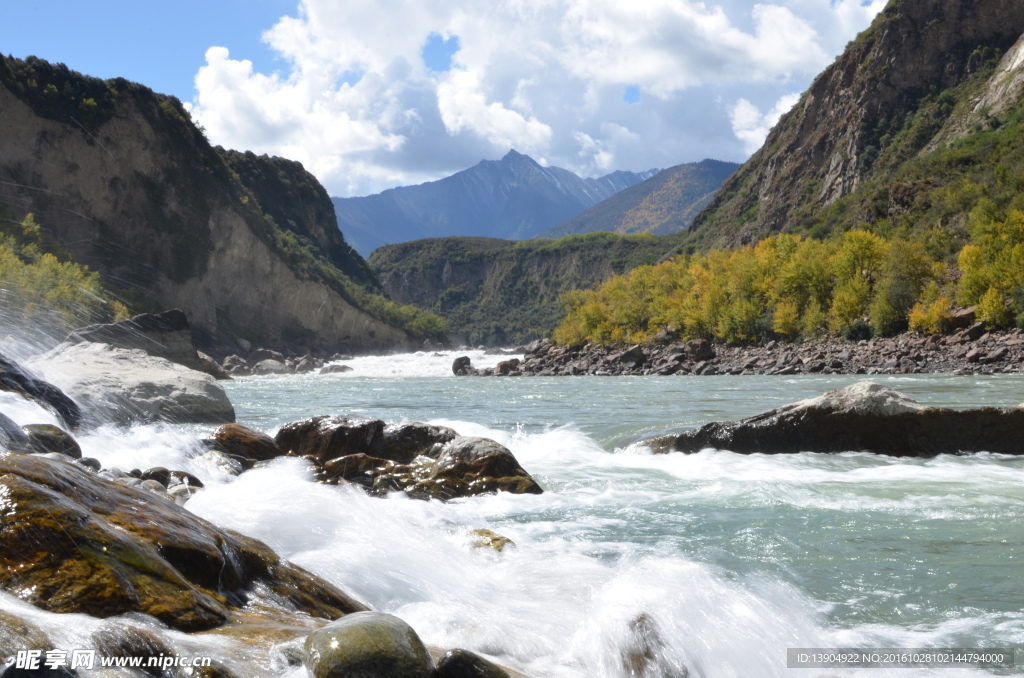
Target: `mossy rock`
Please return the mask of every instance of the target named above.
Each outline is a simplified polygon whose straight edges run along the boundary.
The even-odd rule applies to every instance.
[[[310,634],[305,643],[305,663],[315,678],[436,678],[433,661],[426,647],[412,628],[398,617],[376,612],[359,612],[342,618]]]
[[[282,560],[261,542],[218,528],[169,501],[165,501],[148,492],[110,482],[72,464],[33,455],[0,454],[0,494],[6,497],[8,509],[0,526],[0,589],[46,610],[59,613],[78,612],[104,618],[129,612],[143,612],[180,631],[198,631],[222,625],[232,611],[243,608],[250,588],[261,583],[297,611],[330,620],[365,607],[326,582]]]
[[[462,649],[455,649],[447,651],[437,664],[437,672],[438,678],[510,678],[510,674],[497,665],[470,651]]]
[[[82,456],[82,451],[78,443],[70,434],[56,426],[48,424],[32,424],[22,427],[29,440],[30,450],[34,453],[60,453],[79,460]]]

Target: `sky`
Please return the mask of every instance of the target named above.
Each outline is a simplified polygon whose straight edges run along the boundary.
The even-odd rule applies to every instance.
[[[111,0],[3,0],[0,52],[22,58],[34,55],[100,78],[124,77],[183,100],[212,143],[299,160],[334,196],[347,197],[437,179],[516,149],[547,165],[561,166],[584,176],[599,176],[617,170],[641,171],[709,158],[741,162],[760,146],[774,122],[797,102],[801,93],[885,5],[885,0],[706,0],[180,0],[170,3]]]

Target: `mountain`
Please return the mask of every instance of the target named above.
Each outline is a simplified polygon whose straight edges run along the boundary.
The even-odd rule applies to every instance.
[[[794,108],[780,119],[762,147],[731,177],[691,227],[702,248],[753,242],[774,231],[801,231],[820,236],[859,225],[887,228],[938,228],[961,242],[967,214],[977,201],[949,193],[965,180],[978,187],[976,198],[999,189],[995,169],[1019,166],[1020,141],[1005,129],[1018,124],[1022,53],[1020,46],[1007,55],[1024,32],[1024,3],[1016,0],[892,0],[873,22],[816,80]]]
[[[372,273],[338,233],[331,202],[322,186],[298,163],[213,148],[179,101],[120,78],[104,82],[37,59],[19,60],[0,56],[0,207],[17,221],[32,213],[40,227],[75,258],[146,307],[184,309],[196,333],[211,340],[244,338],[254,343],[344,349],[379,349],[407,345],[411,338],[401,325],[395,303],[373,293],[378,286]]]
[[[739,164],[706,159],[698,163],[682,164],[662,171],[640,183],[619,192],[577,215],[541,233],[537,237],[558,238],[566,235],[604,231],[626,234],[644,232],[665,235],[685,230],[696,216],[710,201],[723,182],[737,170]]]
[[[543,167],[531,158],[512,150],[500,161],[483,161],[471,168],[434,182],[392,189],[370,196],[351,198],[333,198],[340,228],[358,252],[366,256],[382,244],[404,242],[431,237],[458,236],[477,236],[518,240],[527,239],[601,201],[656,174],[657,169],[639,173],[619,171],[596,179],[584,179],[567,170],[555,167]]]
[[[647,234],[623,236],[607,233],[596,233],[553,240],[511,241],[476,237],[436,238],[383,246],[374,251],[369,261],[388,293],[397,301],[430,310],[445,318],[453,340],[471,344],[509,345],[547,336],[564,315],[561,295],[572,290],[590,288],[612,275],[657,262],[664,254],[677,246],[680,236],[659,237]]]

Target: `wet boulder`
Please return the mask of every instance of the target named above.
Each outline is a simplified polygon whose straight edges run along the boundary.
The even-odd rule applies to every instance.
[[[88,343],[64,344],[27,362],[28,366],[36,370],[80,404],[88,420],[94,424],[110,423],[123,424],[159,422],[186,423],[224,423],[234,421],[234,410],[223,388],[209,375],[135,349],[120,348],[104,344]]]
[[[259,432],[237,423],[221,425],[214,433],[213,437],[206,442],[211,446],[221,450],[227,454],[255,461],[266,461],[283,455],[284,453],[275,440],[266,434]]]
[[[499,375],[507,375],[518,370],[521,360],[518,358],[513,358],[511,359],[499,362],[494,369],[494,374]]]
[[[407,422],[385,426],[381,435],[374,437],[368,450],[368,455],[402,463],[410,462],[418,456],[423,455],[435,458],[439,455],[444,445],[458,436],[457,432],[448,427],[431,425],[419,422]]]
[[[490,439],[466,436],[459,436],[445,445],[439,456],[430,478],[458,492],[460,496],[500,491],[504,491],[519,494],[523,493],[542,494],[542,489],[520,465],[510,450]]]
[[[315,678],[435,678],[434,664],[427,649],[414,630],[405,622],[394,616],[376,612],[359,612],[342,618],[311,633],[306,640],[304,650],[304,662]]]
[[[395,490],[405,491],[414,498],[444,500],[503,491],[518,494],[539,494],[544,491],[521,466],[509,450],[495,441],[483,438],[460,436],[445,444],[436,460],[420,457],[407,464],[390,464],[386,471],[377,473],[374,478],[374,491],[380,494]]]
[[[33,452],[30,439],[23,429],[15,422],[0,411],[0,449],[16,452],[27,453]]]
[[[9,612],[0,609],[0,666],[4,665],[4,660],[15,655],[20,650],[40,650],[45,651],[53,648],[52,643],[44,632],[33,624],[20,618]]]
[[[984,408],[960,411],[924,406],[895,390],[872,382],[860,382],[813,398],[783,406],[746,419],[723,423],[715,422],[674,435],[646,440],[655,452],[696,452],[708,448],[724,449],[739,453],[776,453],[865,451],[894,456],[927,457],[945,453],[980,451],[1008,454],[1024,454],[1024,408]]]
[[[341,364],[330,364],[324,366],[320,369],[319,374],[329,374],[344,373],[352,371],[353,368],[347,365]]]
[[[32,424],[22,427],[27,437],[30,451],[37,454],[54,453],[59,453],[75,459],[81,459],[82,451],[78,443],[70,434],[56,426],[48,424]]]
[[[310,456],[321,464],[328,460],[360,452],[368,453],[374,441],[383,436],[385,422],[356,415],[318,416],[283,425],[277,434],[275,439],[278,446],[287,453],[299,456]]]
[[[5,515],[0,527],[0,589],[45,610],[58,613],[83,613],[102,618],[133,612],[147,613],[176,630],[197,631],[222,625],[233,612],[242,608],[252,587],[264,588],[296,610],[329,620],[366,608],[327,582],[279,558],[269,547],[251,538],[218,528],[169,501],[163,500],[146,491],[114,483],[71,464],[34,455],[0,454],[0,496],[5,496]]]
[[[510,678],[510,674],[499,666],[470,651],[462,649],[453,649],[445,653],[437,663],[437,678]]]
[[[38,403],[58,415],[68,428],[74,429],[82,423],[82,413],[78,404],[56,386],[32,375],[16,362],[0,354],[0,390],[19,394]]]
[[[466,376],[472,373],[473,369],[471,363],[471,359],[467,356],[460,356],[453,361],[452,370],[454,375],[459,376]]]
[[[364,453],[356,453],[327,461],[323,466],[324,473],[326,478],[339,478],[351,482],[362,484],[368,487],[372,487],[372,480],[376,470],[386,466],[387,460],[369,456]]]
[[[161,357],[194,370],[206,372],[205,366],[195,347],[186,314],[178,308],[160,313],[148,313],[137,315],[127,320],[106,324],[93,325],[76,330],[67,337],[67,343],[100,343],[120,348],[141,350],[152,356]]]
[[[265,375],[288,374],[294,372],[284,362],[272,359],[264,359],[254,364],[251,372],[255,375]]]

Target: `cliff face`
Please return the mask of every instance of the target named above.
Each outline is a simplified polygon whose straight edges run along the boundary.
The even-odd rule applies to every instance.
[[[570,290],[590,288],[614,274],[619,274],[641,265],[654,263],[680,243],[678,236],[658,237],[650,235],[620,236],[607,233],[569,236],[560,240],[535,240],[519,242],[485,238],[456,237],[429,239],[384,246],[374,252],[368,260],[390,296],[401,303],[413,304],[445,317],[452,340],[471,344],[509,345],[547,336],[564,315],[560,296]]]
[[[258,156],[250,151],[242,152],[216,148],[233,172],[237,174],[244,185],[255,194],[262,209],[281,227],[293,233],[311,249],[320,251],[330,262],[358,284],[370,290],[381,291],[379,282],[366,262],[345,240],[338,227],[333,204],[326,191],[312,175],[305,171],[301,163],[278,157]]]
[[[0,59],[0,200],[16,215],[34,212],[39,222],[77,258],[116,285],[132,289],[161,307],[184,309],[192,325],[214,335],[242,337],[261,343],[301,343],[313,346],[365,349],[395,346],[406,342],[406,334],[355,306],[345,288],[354,284],[328,258],[341,248],[326,237],[325,216],[308,217],[268,189],[297,177],[310,189],[324,194],[317,181],[298,167],[264,159],[247,159],[246,166],[275,173],[245,186],[187,117],[179,102],[123,80],[99,81],[38,61]],[[263,216],[261,193],[267,193],[268,214],[289,212],[295,233]]]
[[[561,237],[565,235],[606,231],[624,234],[639,233],[670,234],[685,230],[696,216],[709,202],[722,184],[740,166],[734,163],[706,159],[698,163],[683,164],[662,171],[642,182],[621,191],[577,215],[543,232],[536,237]]]
[[[1024,4],[1016,0],[892,0],[868,30],[851,43],[845,52],[817,78],[793,110],[784,116],[769,135],[763,147],[728,180],[708,207],[696,218],[692,226],[708,243],[731,245],[755,241],[772,231],[800,229],[815,211],[829,206],[870,180],[888,172],[929,147],[947,123],[957,101],[955,96],[942,96],[963,85],[1013,45],[1024,32]],[[919,110],[934,103],[941,109],[928,123],[914,126]]]

